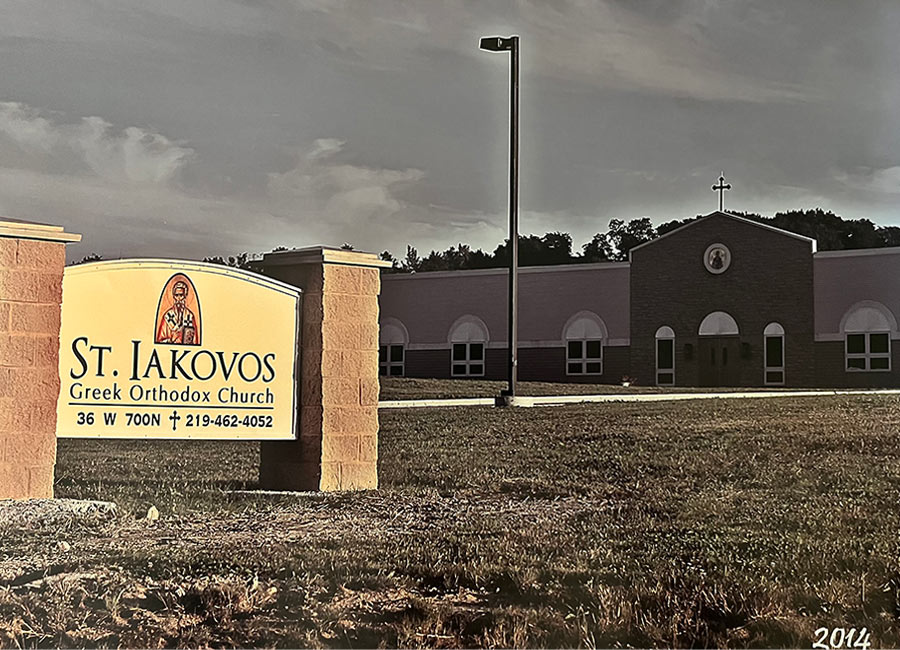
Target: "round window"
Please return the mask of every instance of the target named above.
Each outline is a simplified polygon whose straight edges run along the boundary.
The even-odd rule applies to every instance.
[[[705,268],[711,273],[716,274],[720,274],[724,272],[729,268],[731,261],[731,253],[726,245],[719,243],[713,243],[705,251],[703,260]]]

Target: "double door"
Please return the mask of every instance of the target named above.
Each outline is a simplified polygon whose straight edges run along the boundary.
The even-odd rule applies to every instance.
[[[738,386],[740,381],[740,338],[736,336],[701,336],[698,341],[699,385],[703,387],[723,387]]]

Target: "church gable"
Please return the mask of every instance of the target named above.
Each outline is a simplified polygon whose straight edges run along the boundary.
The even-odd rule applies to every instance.
[[[740,232],[737,224],[762,231],[762,233],[755,233],[751,230],[747,230],[747,237],[755,239],[759,237],[763,242],[766,238],[765,232],[803,242],[807,244],[811,253],[816,253],[816,241],[802,235],[761,223],[722,211],[715,211],[666,233],[655,239],[635,247],[629,253],[630,260],[634,252],[660,244],[673,237],[694,235],[694,229],[701,228],[723,229],[729,232]]]
[[[812,357],[813,305],[813,240],[722,212],[714,212],[631,251],[630,281],[631,311],[631,360],[636,376],[653,376],[655,333],[663,326],[671,328],[680,347],[675,347],[679,381],[694,385],[712,380],[703,378],[703,363],[710,362],[710,351],[699,347],[713,334],[723,336],[725,331],[735,339],[736,348],[730,350],[730,370],[742,373],[728,380],[750,386],[763,367],[760,344],[765,328],[772,323],[779,323],[792,341],[792,378],[805,382],[810,370],[802,365]],[[710,315],[726,315],[734,327],[718,329],[705,326]]]

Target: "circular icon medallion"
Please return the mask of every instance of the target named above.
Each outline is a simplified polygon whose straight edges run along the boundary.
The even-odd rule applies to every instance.
[[[705,251],[703,260],[705,268],[711,273],[716,274],[720,274],[724,272],[729,268],[731,261],[731,253],[726,245],[719,243],[713,243]]]

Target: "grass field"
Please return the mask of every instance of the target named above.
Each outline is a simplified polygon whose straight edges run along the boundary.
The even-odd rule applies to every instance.
[[[386,411],[381,414],[380,491],[360,493],[265,496],[240,492],[255,487],[258,447],[252,443],[61,440],[58,454],[57,495],[117,501],[123,514],[116,522],[56,529],[0,527],[0,646],[305,646],[328,647],[427,646],[652,646],[811,647],[817,627],[869,628],[873,647],[900,646],[900,399],[891,395],[639,404],[609,404],[527,409],[466,408]],[[162,513],[155,523],[143,517],[152,504]]]

